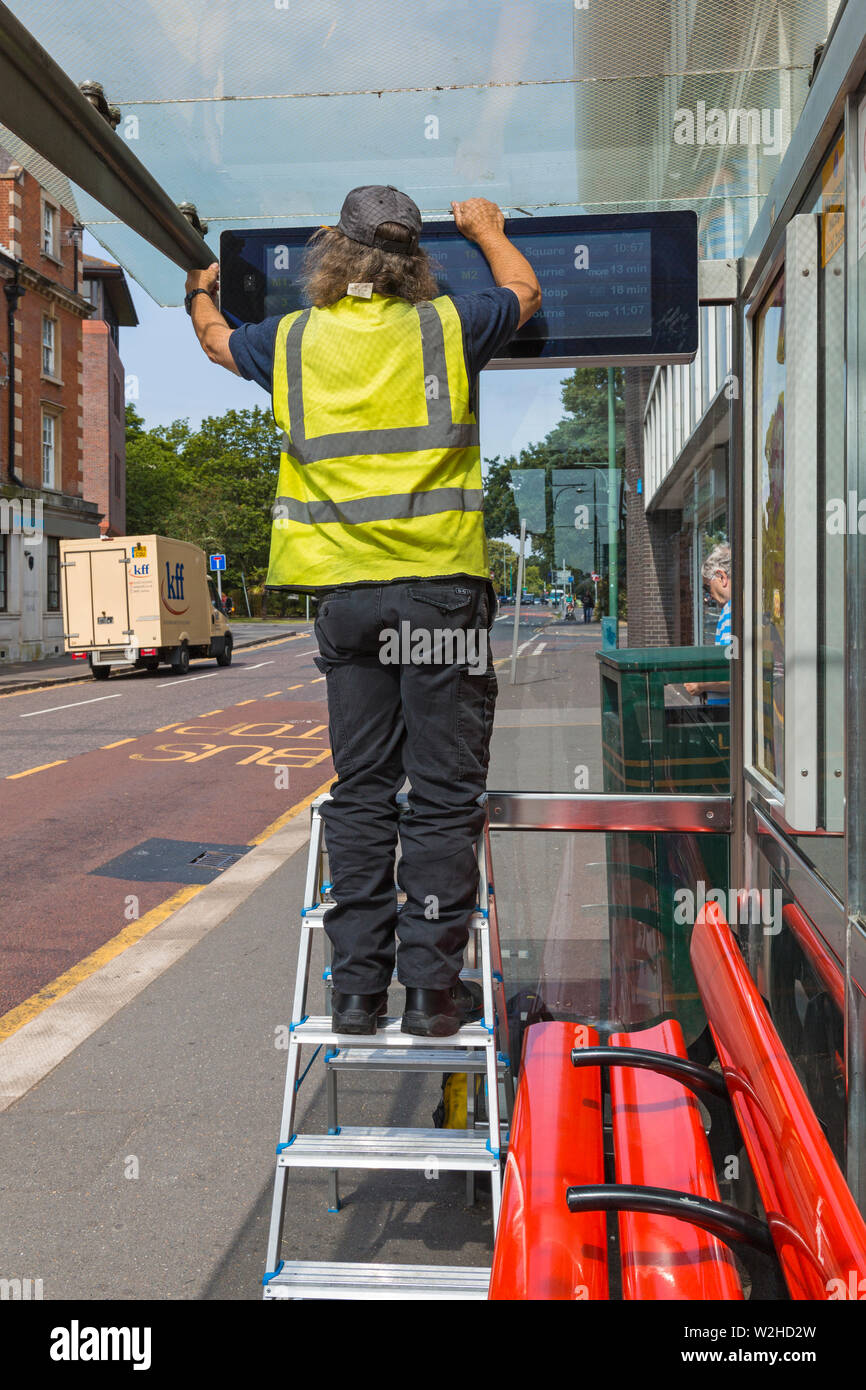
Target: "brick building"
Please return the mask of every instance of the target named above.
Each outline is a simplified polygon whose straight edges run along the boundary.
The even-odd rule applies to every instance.
[[[60,537],[98,536],[104,502],[109,526],[117,520],[122,528],[123,476],[123,378],[116,347],[116,325],[86,322],[100,313],[88,296],[80,248],[80,230],[69,211],[32,175],[0,147],[0,282],[3,286],[0,357],[0,663],[41,658],[63,650],[59,550]],[[96,412],[109,422],[92,436],[85,403],[91,393],[99,397]],[[110,418],[118,376],[120,393],[120,437]],[[83,328],[86,324],[95,347],[85,364]],[[107,475],[117,456],[121,460],[116,478],[99,480],[100,469]],[[100,444],[96,453],[88,453],[94,436]],[[119,506],[112,505],[119,485]]]
[[[119,326],[136,326],[138,320],[123,270],[119,265],[85,254],[82,264],[83,280],[80,288],[93,306],[93,317],[82,322],[84,385],[84,448],[83,483],[84,495],[97,503],[102,513],[100,529],[107,536],[123,535],[126,531],[124,369],[119,354]]]

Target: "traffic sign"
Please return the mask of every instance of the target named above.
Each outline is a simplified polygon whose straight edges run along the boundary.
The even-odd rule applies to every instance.
[[[225,554],[214,554],[209,557],[210,567],[210,571],[224,571],[226,568],[226,558]]]
[[[602,576],[596,573],[591,573],[591,580],[594,582],[598,582],[601,580]]]

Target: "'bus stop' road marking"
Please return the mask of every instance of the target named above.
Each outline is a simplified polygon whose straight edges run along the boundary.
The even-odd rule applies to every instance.
[[[205,885],[186,885],[0,1019],[0,1112],[8,1108],[47,1075],[123,1007],[236,910],[255,889],[309,841],[309,819],[302,814],[316,798],[328,791],[334,779],[330,779],[297,803],[250,841],[252,849],[215,881]]]
[[[26,718],[81,706],[86,704],[104,701],[108,699],[121,698],[119,693],[115,695],[108,695],[101,697],[94,697],[88,700],[73,702],[60,706],[37,710],[19,715],[22,718]]]

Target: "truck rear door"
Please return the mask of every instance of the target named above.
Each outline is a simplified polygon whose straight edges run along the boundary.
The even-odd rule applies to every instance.
[[[66,552],[66,566],[64,570],[70,626],[71,646],[125,647],[130,641],[128,602],[127,559],[126,548],[106,544],[95,550]]]

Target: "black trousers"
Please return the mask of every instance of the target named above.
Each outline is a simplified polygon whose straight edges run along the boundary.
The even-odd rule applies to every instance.
[[[399,981],[409,987],[445,988],[453,984],[461,968],[478,887],[478,872],[474,846],[485,819],[484,798],[497,685],[488,638],[496,603],[492,585],[481,579],[459,577],[340,589],[320,599],[315,631],[320,653],[315,664],[326,674],[331,745],[338,778],[322,811],[335,906],[325,914],[325,929],[332,944],[333,985],[343,992],[374,993],[389,986],[396,958]],[[394,871],[398,829],[397,795],[407,776],[410,782],[409,810],[400,818],[398,884],[408,897],[398,916]]]

